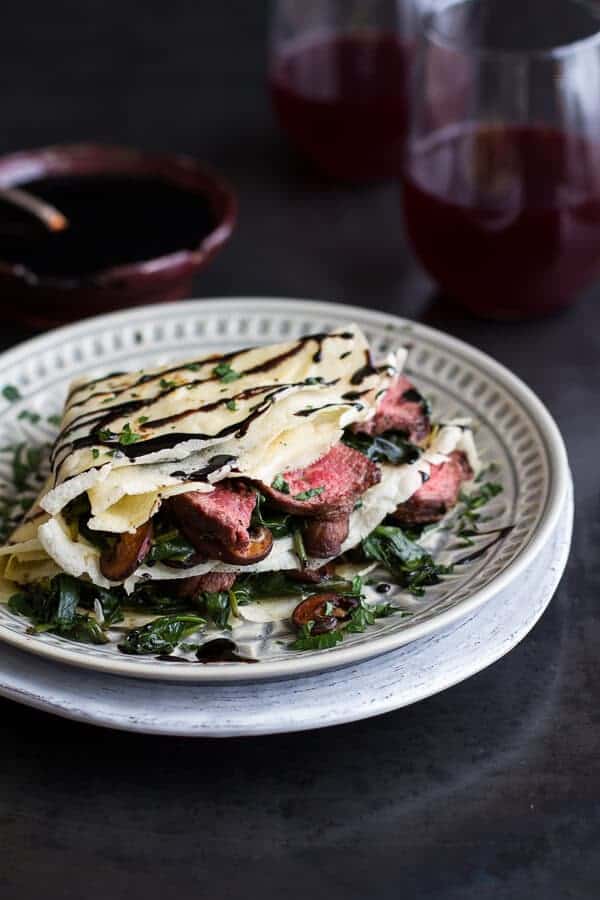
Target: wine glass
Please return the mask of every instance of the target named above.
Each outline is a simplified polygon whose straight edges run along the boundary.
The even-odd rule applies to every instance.
[[[445,292],[474,313],[494,318],[516,319],[546,314],[571,304],[600,274],[600,19],[591,5],[575,0],[549,4],[548,0],[444,0],[426,19],[416,70],[412,117],[403,177],[404,210],[408,233],[419,259]]]
[[[419,8],[418,0],[277,0],[274,6],[270,44],[269,81],[273,104],[281,125],[295,144],[326,174],[342,179],[359,180],[399,175],[408,121],[409,83]]]

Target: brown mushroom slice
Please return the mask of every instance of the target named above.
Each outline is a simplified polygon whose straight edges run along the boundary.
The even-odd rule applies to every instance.
[[[312,557],[322,559],[338,556],[341,551],[342,544],[347,539],[349,532],[349,515],[346,511],[338,515],[312,519],[307,521],[302,533],[307,554]]]
[[[267,557],[273,547],[273,537],[271,531],[267,528],[263,527],[251,533],[249,543],[243,548],[228,546],[217,541],[197,539],[195,545],[199,555],[193,558],[197,560],[219,560],[232,565],[246,566],[260,562]]]
[[[312,633],[317,634],[335,630],[340,624],[348,619],[352,611],[357,607],[359,602],[356,598],[332,592],[326,592],[310,596],[297,605],[292,614],[292,622],[297,628],[301,628],[310,622],[314,623]],[[331,619],[336,620],[332,627]]]
[[[123,581],[133,573],[147,555],[151,547],[153,536],[153,527],[151,522],[147,522],[139,527],[132,533],[127,532],[119,535],[115,544],[110,548],[103,550],[100,559],[100,569],[102,574],[111,581]]]

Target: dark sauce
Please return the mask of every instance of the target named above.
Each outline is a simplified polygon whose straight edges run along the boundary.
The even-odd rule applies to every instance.
[[[226,638],[217,638],[203,644],[196,652],[197,659],[201,663],[239,662],[246,663],[255,663],[259,661],[256,659],[242,656],[238,651],[236,643]]]
[[[52,451],[51,460],[57,480],[59,471],[70,452],[95,446],[103,446],[132,460],[173,447],[186,440],[211,440],[233,435],[237,438],[243,437],[252,423],[271,407],[277,395],[295,384],[283,384],[274,386],[251,388],[236,396],[246,398],[269,391],[245,419],[233,422],[214,434],[173,432],[163,435],[159,435],[129,444],[121,444],[117,433],[101,435],[103,431],[111,432],[110,425],[115,419],[137,412],[152,405],[160,398],[184,385],[168,386],[149,399],[129,400],[104,409],[86,411],[76,418],[58,435]],[[308,341],[316,341],[320,351],[324,341],[331,338],[350,340],[354,337],[349,331],[333,335],[319,333],[308,335],[298,340],[291,348],[239,373],[245,375],[267,372],[301,351]],[[202,406],[195,410],[188,409],[165,418],[148,421],[135,428],[142,431],[155,429],[177,421],[199,411],[208,411],[228,400]],[[177,372],[187,367],[179,365],[156,374],[143,374],[131,384],[111,392],[115,397],[140,385],[158,379],[163,379],[168,372]],[[214,368],[219,362],[235,360],[236,356],[246,353],[247,349],[214,356],[192,365],[205,365],[212,363]],[[89,427],[88,434],[72,440],[65,440],[75,429],[84,425]],[[210,378],[188,381],[185,386],[194,386],[219,379],[219,375],[211,374]],[[89,387],[93,387],[100,379],[95,379],[85,384],[77,386],[71,393],[71,397]],[[107,392],[89,395],[83,402],[87,402],[95,396],[105,396]],[[328,384],[336,382],[322,382]]]
[[[238,458],[233,455],[221,454],[210,458],[207,465],[201,469],[188,473],[181,471],[175,471],[169,474],[174,477],[189,481],[199,481],[204,480],[212,473],[219,470],[230,463],[234,462]]]
[[[243,656],[238,652],[238,648],[234,641],[223,638],[216,638],[205,643],[198,648],[196,652],[196,659],[191,659],[171,654],[161,654],[156,657],[159,660],[165,662],[182,663],[190,665],[196,664],[225,663],[223,662],[257,663],[257,659]]]
[[[56,206],[69,219],[69,227],[61,232],[49,232],[36,229],[14,238],[3,239],[1,254],[4,260],[24,266],[36,275],[78,281],[104,269],[163,256],[185,249],[192,249],[215,228],[217,218],[205,197],[157,177],[108,175],[52,177],[22,183],[17,186]]]
[[[421,404],[423,401],[422,395],[414,388],[408,388],[402,395],[402,399],[403,399],[410,403],[417,403]]]

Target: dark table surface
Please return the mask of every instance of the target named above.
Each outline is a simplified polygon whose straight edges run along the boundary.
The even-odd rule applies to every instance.
[[[531,635],[508,656],[469,681],[416,706],[361,723],[298,735],[217,741],[156,738],[99,730],[0,700],[0,896],[3,900],[189,897],[394,898],[399,896],[451,900],[600,897],[600,691],[598,391],[600,372],[600,288],[565,315],[532,324],[500,325],[476,321],[438,300],[405,246],[396,185],[349,188],[325,184],[290,153],[274,125],[264,87],[265,6],[261,3],[123,2],[25,2],[14,5],[0,32],[1,151],[59,141],[95,138],[196,153],[223,168],[239,191],[241,216],[233,243],[197,282],[197,296],[240,295],[298,296],[350,302],[418,318],[475,344],[513,369],[539,393],[563,428],[575,476],[577,505],[574,548],[566,576],[550,608]],[[28,335],[5,322],[1,342],[6,347]]]

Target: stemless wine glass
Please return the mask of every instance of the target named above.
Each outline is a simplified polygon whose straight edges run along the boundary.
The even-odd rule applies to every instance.
[[[477,314],[498,318],[524,318],[548,313],[569,305],[600,273],[600,19],[590,4],[576,0],[445,0],[427,18],[417,65],[413,113],[403,180],[404,207],[408,233],[420,260],[446,293]]]
[[[282,126],[298,147],[326,174],[343,179],[358,180],[399,175],[408,121],[409,82],[419,10],[419,0],[278,0],[274,6],[270,45],[269,80],[273,104]]]

